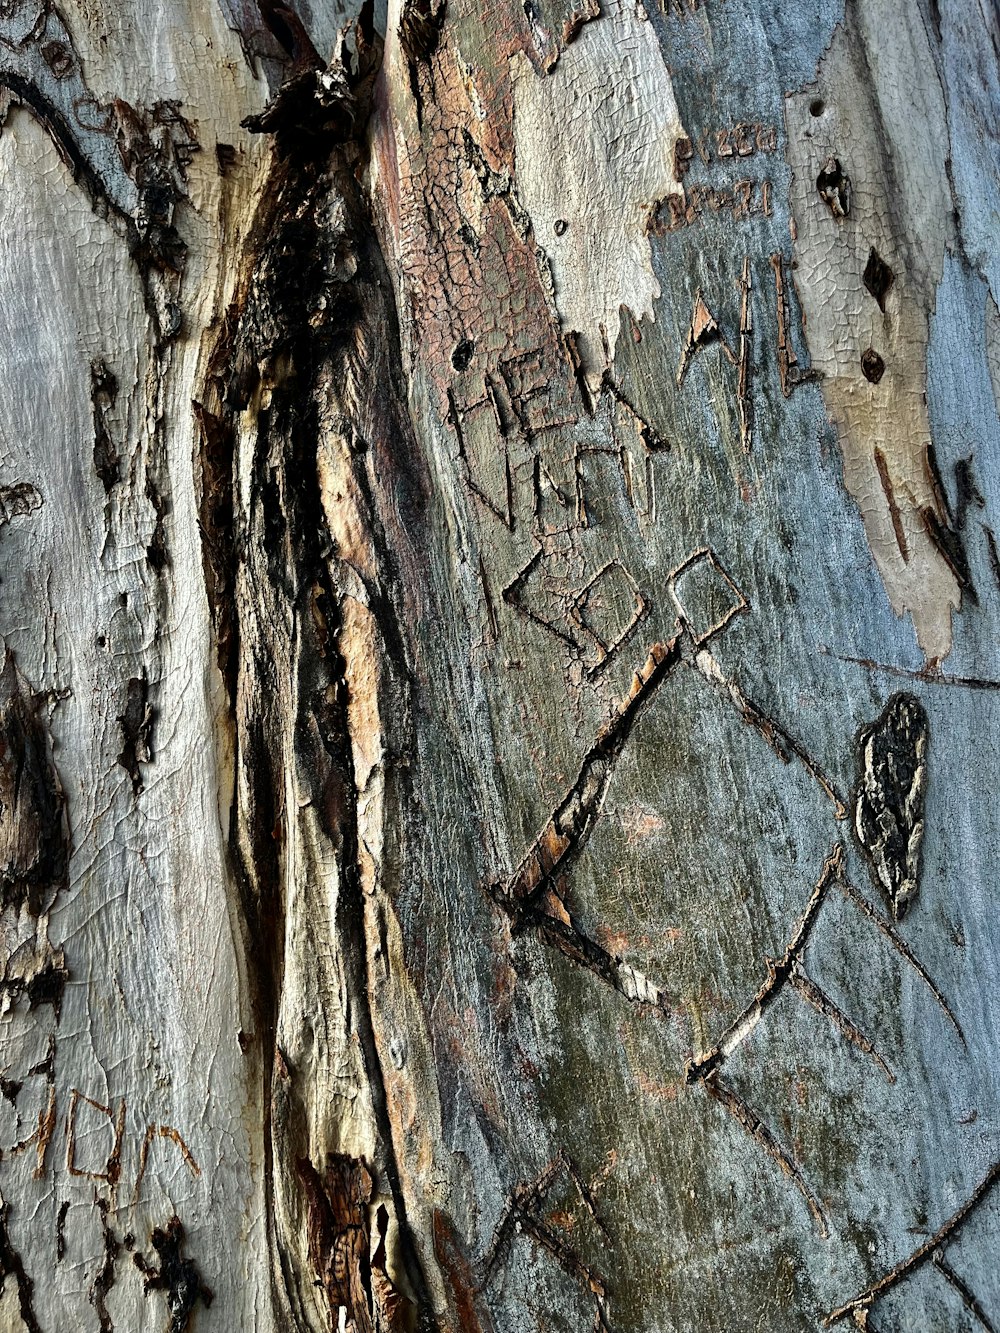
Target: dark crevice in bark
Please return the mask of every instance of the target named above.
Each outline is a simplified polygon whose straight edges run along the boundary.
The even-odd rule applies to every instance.
[[[34,1310],[33,1299],[34,1283],[25,1270],[21,1256],[12,1243],[9,1230],[9,1204],[0,1200],[0,1294],[2,1294],[7,1277],[12,1277],[16,1283],[20,1316],[27,1333],[42,1333]]]
[[[70,1205],[70,1200],[63,1200],[58,1210],[56,1225],[56,1260],[59,1264],[65,1257],[66,1247],[65,1224]]]
[[[113,438],[108,417],[117,400],[119,387],[118,380],[102,358],[95,358],[91,363],[91,397],[94,426],[94,467],[107,495],[120,479],[120,460],[118,450]]]
[[[143,275],[154,271],[177,274],[183,269],[186,249],[172,218],[180,192],[170,169],[149,134],[150,126],[172,120],[183,130],[186,159],[197,148],[190,125],[180,117],[176,103],[160,102],[148,113],[138,111],[119,99],[112,107],[94,107],[117,133],[123,168],[139,189],[139,203],[134,217],[113,196],[111,186],[87,158],[80,136],[57,105],[31,77],[12,69],[0,69],[0,86],[11,93],[16,102],[27,108],[47,131],[61,157],[86,194],[96,215],[113,223],[124,237],[129,252]]]
[[[144,785],[140,766],[152,761],[152,729],[156,711],[149,700],[149,683],[145,670],[141,676],[132,678],[127,682],[124,712],[118,718],[123,743],[118,762],[129,773],[135,796],[141,795]]]
[[[117,1260],[123,1245],[114,1232],[108,1220],[110,1208],[107,1200],[97,1199],[96,1204],[100,1219],[104,1248],[101,1265],[94,1278],[89,1293],[89,1299],[97,1315],[101,1333],[113,1333],[114,1325],[107,1309],[107,1297],[115,1282]]]
[[[421,69],[426,67],[430,83],[433,87],[433,73],[430,67],[431,58],[436,50],[445,15],[446,0],[404,0],[398,24],[398,39],[407,64],[411,92],[413,96],[418,128],[423,129],[423,91],[421,85]]]
[[[217,661],[231,706],[235,699],[238,662],[238,611],[234,604],[234,563],[235,559],[233,489],[235,438],[232,420],[221,409],[223,390],[218,381],[218,367],[215,366],[212,408],[196,401],[193,405],[201,436],[200,461],[201,465],[199,526],[202,538],[202,563],[213,627]]]
[[[97,215],[116,219],[124,230],[130,252],[137,250],[139,245],[137,229],[134,222],[110,197],[105,184],[87,160],[68,122],[59,110],[30,79],[12,71],[3,71],[0,75],[0,85],[8,89],[18,101],[30,110],[49,133],[58,151],[77,182],[83,186]]]
[[[285,978],[285,918],[288,908],[283,855],[301,812],[284,808],[289,773],[319,817],[339,869],[333,947],[346,984],[349,1024],[360,1048],[376,1136],[372,1173],[391,1199],[398,1227],[400,1268],[423,1329],[436,1327],[421,1255],[410,1229],[371,1003],[347,669],[341,650],[341,596],[335,572],[339,555],[327,526],[319,475],[320,439],[332,430],[348,444],[376,574],[364,591],[386,648],[388,678],[401,714],[408,713],[406,653],[394,608],[398,582],[371,481],[369,451],[393,447],[406,420],[392,287],[356,177],[361,155],[355,137],[367,114],[367,93],[375,68],[370,31],[360,26],[354,49],[336,69],[295,71],[269,107],[250,127],[277,135],[271,171],[250,235],[251,262],[227,340],[228,380],[218,406],[198,411],[209,456],[205,472],[212,520],[205,559],[218,588],[227,556],[233,560],[236,608],[227,650],[238,662],[223,668],[235,691],[238,792],[233,834],[263,1057],[269,1223],[274,1236],[274,1174],[296,1189],[309,1216],[313,1268],[323,1271],[316,1246],[326,1231],[311,1163],[297,1071],[277,1048],[279,1010]],[[299,1322],[307,1321],[279,1242],[276,1258]],[[370,358],[388,362],[388,384],[379,380],[375,409]],[[240,455],[236,423],[241,419],[255,442]],[[249,466],[248,502],[240,501],[239,473]]]
[[[63,789],[53,758],[52,737],[40,714],[40,701],[18,669],[9,649],[0,672],[0,907],[27,908],[33,917],[47,910],[67,883],[70,842]]]
[[[183,1255],[184,1229],[178,1217],[173,1216],[164,1228],[154,1228],[150,1241],[159,1259],[159,1267],[155,1268],[138,1253],[133,1256],[134,1262],[144,1276],[144,1292],[164,1291],[169,1314],[169,1333],[187,1333],[195,1309],[199,1303],[209,1307],[213,1300],[213,1293],[201,1280],[196,1263]]]

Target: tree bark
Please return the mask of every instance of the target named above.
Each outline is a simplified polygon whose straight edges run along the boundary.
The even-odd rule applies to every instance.
[[[0,351],[0,995],[0,1329],[519,1331],[992,1327],[1000,1318],[997,1228],[1000,942],[994,898],[1000,593],[1000,239],[997,215],[1000,18],[984,0],[775,4],[770,0],[391,0],[387,12],[248,0],[16,0],[0,6],[0,305],[8,332]]]

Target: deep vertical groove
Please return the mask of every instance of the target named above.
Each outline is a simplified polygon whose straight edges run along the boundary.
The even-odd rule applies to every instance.
[[[276,132],[270,172],[251,228],[246,273],[230,325],[220,342],[207,424],[217,444],[232,439],[231,504],[215,505],[219,513],[232,512],[232,527],[212,554],[232,560],[236,608],[225,647],[238,658],[233,699],[239,785],[234,813],[233,850],[240,872],[242,916],[260,1037],[265,1126],[265,1166],[269,1231],[277,1239],[273,1181],[302,1178],[275,1155],[307,1136],[297,1072],[276,1044],[286,968],[283,947],[288,900],[281,857],[298,814],[283,807],[286,776],[293,773],[334,852],[339,874],[332,943],[348,994],[348,1026],[357,1039],[374,1124],[375,1170],[392,1200],[398,1229],[400,1263],[423,1330],[436,1328],[430,1291],[408,1217],[370,995],[365,900],[359,854],[358,800],[351,734],[349,667],[341,652],[343,623],[333,562],[338,558],[323,507],[318,454],[329,419],[323,391],[333,392],[334,429],[350,437],[354,479],[363,498],[365,536],[377,574],[367,593],[386,653],[383,675],[393,693],[391,752],[398,752],[409,724],[407,653],[397,616],[401,585],[365,456],[370,445],[392,453],[410,428],[402,394],[401,350],[391,284],[365,200],[357,186],[359,105],[350,93],[333,107],[311,101],[316,73],[298,71],[252,128]],[[280,1242],[276,1257],[296,1322],[308,1320]],[[256,437],[241,457],[238,440],[248,427]],[[408,808],[405,773],[391,777]],[[240,486],[240,473],[250,467],[250,486]],[[381,688],[377,711],[387,714]]]

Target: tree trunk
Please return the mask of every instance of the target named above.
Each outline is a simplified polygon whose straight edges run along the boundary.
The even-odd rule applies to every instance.
[[[997,209],[1000,18],[988,0],[776,4],[771,0],[391,0],[387,14],[260,0],[12,0],[0,6],[2,212],[0,395],[0,886],[4,969],[0,1098],[0,1328],[18,1330],[640,1331],[991,1328],[1000,1315],[997,1227],[1000,947],[994,890],[1000,611],[1000,240]]]

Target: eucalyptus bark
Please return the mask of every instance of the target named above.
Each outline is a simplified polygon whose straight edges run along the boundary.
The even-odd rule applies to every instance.
[[[774,0],[391,0],[387,13],[236,0],[15,0],[0,7],[0,309],[7,333],[0,347],[0,1328],[20,1329],[617,1331],[991,1328],[1000,1318],[998,1266],[1000,933],[994,908],[1000,571],[1000,224],[997,210],[1000,20],[985,0],[776,4]]]

